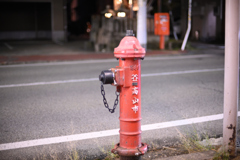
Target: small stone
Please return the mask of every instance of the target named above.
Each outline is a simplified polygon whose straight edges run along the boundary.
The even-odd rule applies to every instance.
[[[211,138],[206,140],[205,138],[203,141],[199,141],[199,145],[200,144],[204,146],[212,145],[213,146],[221,145],[223,142],[223,138],[222,137],[218,138]]]

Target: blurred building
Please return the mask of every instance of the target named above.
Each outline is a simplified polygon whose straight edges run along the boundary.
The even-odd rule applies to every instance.
[[[197,40],[205,42],[211,42],[224,43],[225,27],[225,0],[192,0],[192,27],[190,37],[191,40]],[[181,26],[182,38],[183,38],[185,31],[186,33],[187,26],[188,4],[188,0],[181,0]]]
[[[54,41],[64,41],[67,39],[66,26],[67,22],[66,15],[66,0],[0,0],[0,40],[7,39],[13,39],[17,40],[28,39],[51,39]]]
[[[0,0],[0,40],[6,40],[11,39],[15,40],[34,39],[51,39],[54,41],[67,41],[67,39],[74,37],[78,37],[82,35],[87,35],[93,43],[104,43],[103,45],[113,42],[113,38],[117,38],[120,39],[125,33],[125,29],[132,29],[136,34],[136,18],[138,7],[137,0]],[[208,42],[218,41],[223,43],[224,37],[224,27],[225,19],[224,15],[225,5],[225,0],[192,0],[192,28],[190,36],[190,39]],[[147,24],[148,40],[157,40],[158,36],[154,36],[154,27],[153,14],[159,12],[172,12],[170,28],[171,28],[171,33],[170,37],[174,38],[173,35],[173,31],[175,31],[181,40],[184,36],[187,28],[188,4],[188,0],[148,0],[147,13]],[[107,14],[107,6],[115,13]],[[123,16],[121,17],[116,16],[118,13]],[[111,16],[106,18],[105,14]]]
[[[94,14],[100,14],[102,10],[104,10],[107,4],[113,5],[113,0],[47,0],[0,0],[0,40],[15,40],[38,39],[51,39],[54,41],[66,41],[71,35],[77,36],[90,32],[91,20],[91,16]]]

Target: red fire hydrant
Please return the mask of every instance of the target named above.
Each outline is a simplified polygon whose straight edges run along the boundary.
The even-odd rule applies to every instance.
[[[119,60],[119,64],[116,68],[112,68],[109,70],[102,71],[99,77],[100,81],[102,81],[102,85],[101,90],[105,107],[108,108],[111,113],[113,113],[118,101],[118,97],[120,92],[120,132],[120,143],[116,144],[112,152],[119,155],[121,160],[140,159],[140,156],[144,154],[147,150],[147,144],[141,142],[141,85],[141,59],[143,59],[145,55],[145,49],[140,46],[139,41],[135,38],[132,30],[127,30],[126,36],[121,41],[118,47],[114,49],[114,56]],[[105,98],[105,94],[103,84],[111,84],[117,87],[116,93],[117,97],[115,101],[113,109],[109,109],[109,107]]]

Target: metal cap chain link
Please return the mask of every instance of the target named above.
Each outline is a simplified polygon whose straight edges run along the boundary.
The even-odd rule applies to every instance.
[[[114,102],[113,108],[111,109],[110,109],[106,99],[105,97],[105,93],[103,85],[103,83],[101,83],[101,93],[103,97],[103,101],[104,105],[109,111],[110,113],[114,113],[115,110],[118,104],[119,91],[118,93],[116,90],[115,95],[116,93],[116,98]]]

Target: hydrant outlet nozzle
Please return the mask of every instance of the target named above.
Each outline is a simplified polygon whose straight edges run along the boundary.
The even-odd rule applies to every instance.
[[[114,83],[114,73],[110,70],[104,70],[104,72],[103,70],[99,76],[99,80],[104,84],[110,84]]]

